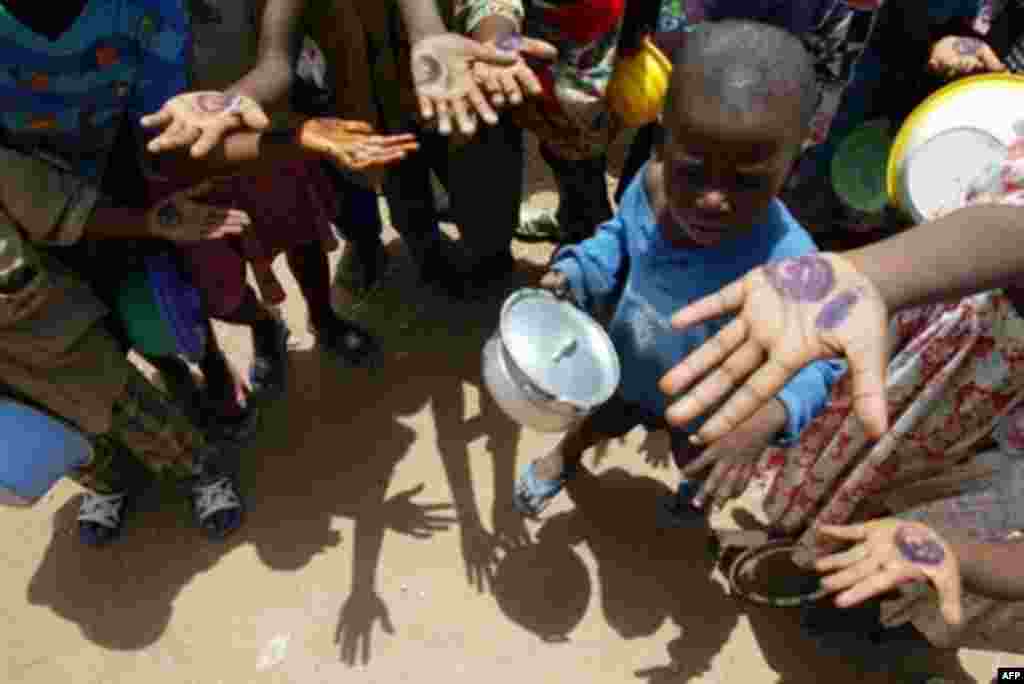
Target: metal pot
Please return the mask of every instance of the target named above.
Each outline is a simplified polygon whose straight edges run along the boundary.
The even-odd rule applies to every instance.
[[[501,409],[515,421],[540,432],[561,432],[570,429],[613,395],[620,380],[620,364],[612,342],[601,326],[584,312],[544,290],[522,289],[509,296],[503,304],[498,328],[483,348],[483,374],[485,385]]]

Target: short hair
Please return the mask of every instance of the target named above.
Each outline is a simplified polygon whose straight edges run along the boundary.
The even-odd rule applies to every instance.
[[[673,54],[674,69],[669,95],[669,102],[680,96],[685,72],[703,74],[706,93],[716,98],[729,115],[748,120],[758,116],[777,104],[780,98],[799,97],[800,122],[806,131],[816,112],[820,96],[813,59],[801,41],[786,30],[771,25],[750,21],[726,20],[699,24],[688,33],[684,45]]]

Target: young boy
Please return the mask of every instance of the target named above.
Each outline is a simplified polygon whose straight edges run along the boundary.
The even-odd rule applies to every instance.
[[[679,333],[672,330],[669,320],[675,311],[766,262],[816,252],[813,241],[775,197],[795,160],[816,107],[815,66],[799,40],[781,29],[753,22],[728,21],[697,26],[676,58],[664,119],[666,139],[626,192],[615,218],[601,226],[594,237],[557,253],[540,286],[564,295],[595,315],[610,317],[609,332],[622,362],[622,379],[617,396],[562,440],[553,452],[529,465],[517,484],[515,498],[521,513],[538,515],[575,472],[585,450],[598,442],[625,434],[641,423],[649,428],[668,429],[663,416],[668,403],[658,390],[658,380],[682,358],[716,333],[726,322],[717,321]],[[750,442],[766,447],[776,440],[792,441],[825,404],[831,385],[842,370],[838,363],[820,362],[801,371],[742,431]],[[812,263],[799,263],[806,268],[777,273],[780,281],[797,279],[812,298],[831,276],[817,271]],[[685,437],[700,427],[695,423],[672,433],[672,450],[678,466],[695,456]],[[685,502],[691,489],[685,481],[678,498]],[[677,506],[679,513],[694,512]]]

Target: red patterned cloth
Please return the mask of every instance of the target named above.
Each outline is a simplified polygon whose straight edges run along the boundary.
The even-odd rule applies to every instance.
[[[798,444],[785,449],[768,449],[756,467],[756,476],[771,481],[764,506],[771,524],[786,534],[803,532],[800,542],[811,551],[805,561],[829,551],[809,528],[820,523],[839,524],[848,523],[860,504],[890,495],[920,480],[946,473],[993,433],[994,427],[1024,395],[1024,322],[1000,290],[949,303],[907,311],[895,316],[891,327],[896,353],[889,365],[886,393],[889,406],[890,430],[879,442],[869,441],[852,409],[852,389],[849,374],[836,384],[828,408],[807,427]]]
[[[272,174],[234,176],[202,201],[246,211],[252,220],[251,226],[241,237],[183,245],[182,251],[190,268],[195,285],[202,291],[212,316],[230,315],[240,305],[245,287],[245,264],[251,264],[263,301],[276,305],[285,299],[285,293],[270,266],[278,255],[295,247],[317,241],[329,252],[338,244],[330,224],[340,211],[334,188],[318,162],[299,161],[282,165]],[[160,196],[166,196],[171,190],[166,185],[153,188]]]

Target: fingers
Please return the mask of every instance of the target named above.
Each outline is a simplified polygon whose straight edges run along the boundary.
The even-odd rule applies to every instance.
[[[888,420],[888,406],[885,396],[885,386],[887,370],[887,360],[884,342],[873,342],[866,346],[847,348],[846,353],[852,378],[852,385],[855,412],[871,438],[878,439],[886,433]]]
[[[817,532],[822,535],[833,539],[847,541],[861,541],[866,539],[872,529],[870,523],[859,523],[861,524],[843,525],[821,525],[817,527]]]
[[[381,617],[382,626],[385,632],[389,635],[395,634],[395,628],[393,623],[390,617],[389,611],[384,607]]]
[[[464,43],[468,55],[473,59],[497,66],[507,66],[515,63],[519,58],[518,52],[512,51],[502,50],[491,44],[483,43],[468,38]]]
[[[442,135],[446,136],[451,134],[452,128],[451,113],[449,103],[444,100],[438,100],[434,103],[438,132]]]
[[[192,146],[190,152],[191,156],[196,159],[204,157],[219,143],[226,131],[224,127],[218,126],[208,126],[201,130],[198,140]]]
[[[525,65],[520,69],[516,70],[515,75],[519,84],[526,92],[530,96],[537,96],[543,93],[543,86],[532,69]]]
[[[730,466],[729,462],[719,462],[714,467],[698,493],[693,500],[693,505],[700,508],[704,506],[705,502],[709,499],[716,502],[721,487],[724,483]]]
[[[524,37],[521,45],[519,49],[520,54],[547,61],[552,61],[558,57],[558,50],[551,44],[541,40]]]
[[[823,578],[821,582],[823,587],[830,592],[839,592],[855,586],[883,572],[883,567],[876,557],[870,556],[855,562],[851,565],[845,566],[840,570]]]
[[[498,121],[498,116],[479,87],[475,86],[469,90],[466,96],[473,110],[489,125],[495,125]]]
[[[698,444],[709,444],[726,435],[749,418],[762,406],[775,396],[793,374],[792,370],[770,356],[763,365],[742,385],[737,388],[727,402],[710,417],[691,441]],[[723,394],[711,390],[705,401],[712,400],[707,406],[714,405]],[[697,389],[715,379],[713,376],[702,383]]]
[[[370,123],[364,121],[354,120],[346,120],[342,122],[342,129],[349,133],[368,134],[374,134],[374,129]],[[391,136],[394,137],[402,137],[400,136]],[[410,134],[402,134],[404,136]]]
[[[497,75],[497,71],[480,62],[476,62],[473,66],[474,78],[484,89],[490,97],[492,105],[496,108],[504,107],[505,102],[504,93],[502,89]]]
[[[665,395],[674,396],[685,390],[711,369],[716,367],[744,342],[747,336],[747,326],[741,318],[735,318],[714,336],[688,355],[659,381],[659,387]],[[693,413],[687,420],[691,419],[700,413]]]
[[[994,72],[999,72],[1007,70],[1005,66],[998,57],[989,45],[986,44],[982,46],[977,55],[985,71]]]
[[[455,118],[459,132],[465,135],[470,136],[475,133],[476,127],[476,119],[475,115],[471,115],[467,100],[460,98],[456,98],[450,103],[455,114]]]
[[[695,460],[680,470],[681,476],[685,478],[691,478],[696,476],[704,470],[718,462],[725,454],[725,450],[715,446],[708,448]]]
[[[681,330],[698,323],[725,315],[737,311],[741,308],[746,296],[745,278],[732,283],[724,288],[713,294],[698,300],[678,311],[672,318],[672,327]]]
[[[835,601],[836,605],[841,608],[848,608],[859,604],[869,599],[886,593],[905,583],[916,579],[913,568],[908,564],[903,564],[899,567],[877,571],[838,596]]]
[[[421,117],[426,122],[433,120],[435,113],[435,109],[432,101],[429,97],[421,96],[418,99]]]
[[[248,106],[244,106],[239,113],[245,126],[250,129],[257,130],[263,130],[269,127],[270,123],[269,118],[263,110],[258,104],[253,103]]]
[[[159,110],[152,114],[144,116],[140,119],[140,124],[145,128],[151,128],[164,126],[173,120],[173,115],[168,108],[163,107]]]
[[[508,100],[512,106],[517,106],[523,102],[523,96],[517,79],[517,75],[520,70],[516,70],[515,74],[507,71],[501,74],[500,79],[502,88]],[[528,68],[525,70],[529,72]]]
[[[817,571],[821,573],[827,573],[849,567],[865,559],[867,552],[867,548],[863,543],[845,551],[820,558],[814,562],[814,566]]]
[[[937,590],[939,597],[940,610],[947,623],[954,626],[959,626],[963,621],[963,615],[961,589],[961,579],[955,566],[947,570],[944,565],[931,579]]]

